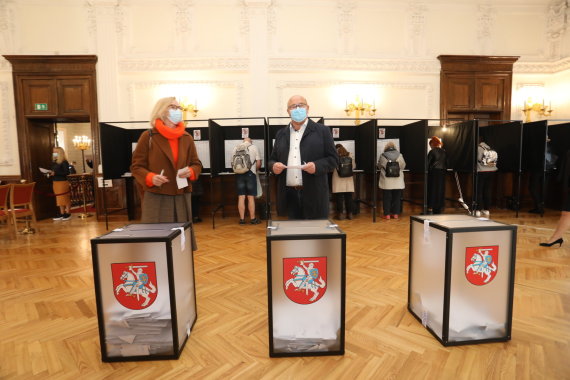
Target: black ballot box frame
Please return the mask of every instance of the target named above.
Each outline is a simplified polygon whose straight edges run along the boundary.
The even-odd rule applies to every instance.
[[[300,221],[275,221],[269,220],[268,225],[267,242],[267,269],[268,305],[269,357],[276,357],[322,356],[344,355],[345,349],[345,321],[346,299],[346,234],[333,222],[329,220],[319,220],[316,222],[327,222],[327,227],[337,232],[333,234],[320,234],[296,233],[278,236],[270,236],[271,231],[275,224],[281,223],[312,222],[308,220]],[[338,258],[339,270],[338,278],[339,282],[339,295],[338,302],[339,306],[338,325],[338,349],[334,349],[325,351],[307,351],[283,352],[276,349],[274,342],[274,327],[273,292],[274,288],[273,283],[273,265],[279,265],[278,260],[273,261],[274,253],[272,250],[272,242],[294,241],[309,242],[310,240],[319,241],[330,241],[333,239],[339,240],[340,253]],[[298,258],[298,252],[294,252],[293,256],[287,256],[287,258]],[[327,278],[327,285],[331,283],[331,278]],[[310,318],[311,314],[306,316]]]
[[[444,346],[456,346],[460,345],[503,342],[511,340],[513,309],[517,230],[516,226],[509,225],[483,218],[477,218],[461,214],[458,218],[470,218],[481,222],[484,226],[456,227],[451,227],[440,224],[434,219],[440,217],[448,217],[452,219],[458,216],[450,215],[440,215],[436,216],[428,215],[410,216],[410,229],[408,285],[408,300],[407,307],[409,312]],[[508,262],[505,269],[507,274],[503,281],[507,286],[502,299],[507,305],[503,305],[504,321],[504,328],[499,329],[497,334],[491,330],[490,335],[498,335],[490,338],[471,338],[467,336],[461,337],[461,333],[454,332],[450,327],[450,317],[452,312],[451,297],[457,298],[457,291],[452,297],[452,287],[457,285],[457,267],[463,259],[459,257],[453,257],[455,235],[466,233],[486,233],[490,235],[494,233],[505,233],[506,239],[510,239],[510,249],[502,254],[507,256]],[[418,307],[417,295],[412,294],[415,288],[413,283],[419,271],[417,267],[414,274],[415,255],[425,254],[424,251],[413,253],[413,246],[415,245],[413,233],[423,227],[424,235],[427,228],[432,228],[445,234],[445,241],[442,245],[445,250],[442,271],[444,278],[441,282],[443,286],[441,294],[442,300],[441,310],[442,318],[441,325],[436,328],[429,325],[429,318],[428,313],[434,310],[427,310],[417,313],[413,309]],[[472,284],[467,284],[466,280],[462,278],[463,283],[470,287],[470,292],[481,292],[482,286],[478,287]],[[485,297],[475,298],[476,302],[485,302]],[[477,243],[485,246],[492,245],[482,240]],[[467,250],[475,248],[459,245],[459,247],[464,248],[467,256]],[[467,266],[467,258],[463,258],[466,262],[461,264]],[[479,329],[484,330],[484,326],[478,326]],[[420,262],[422,258],[415,259]],[[468,300],[474,298],[464,297]],[[425,268],[426,273],[430,268]],[[441,330],[439,336],[437,330]]]
[[[196,323],[198,315],[195,280],[195,274],[194,255],[192,247],[191,229],[191,223],[146,223],[130,224],[95,238],[91,239],[93,270],[102,362],[165,360],[178,359],[185,346]],[[111,244],[137,244],[139,243],[155,243],[164,244],[164,250],[159,254],[166,259],[166,269],[167,273],[169,313],[171,325],[171,329],[165,330],[171,334],[172,344],[172,354],[150,354],[126,356],[110,356],[107,348],[104,303],[102,291],[100,264],[100,249]],[[185,239],[185,248],[180,248],[181,255],[189,251],[191,268],[188,272],[192,276],[191,280],[184,277],[184,281],[191,281],[190,286],[193,290],[193,294],[184,296],[181,292],[177,295],[175,271],[180,273],[181,269],[176,267],[174,260],[173,242],[179,237]],[[131,228],[147,228],[146,231],[152,231],[155,225],[165,226],[164,231],[168,230],[168,234],[160,237],[152,236],[152,232],[146,236],[133,238],[117,237],[109,237],[115,232]],[[185,303],[176,301],[181,297],[189,297],[194,308],[193,313],[193,321],[184,327],[179,320],[178,309]],[[185,331],[185,336],[180,340],[180,331]],[[184,229],[184,236],[180,230],[180,227]],[[113,292],[115,287],[113,283]]]

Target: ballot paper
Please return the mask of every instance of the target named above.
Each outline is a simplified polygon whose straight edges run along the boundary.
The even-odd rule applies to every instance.
[[[182,171],[186,169],[187,168],[182,168],[184,169],[179,169],[176,176],[176,181],[178,189],[181,189],[186,187],[189,185],[188,180],[187,178],[183,178],[179,177],[179,175]]]
[[[40,167],[39,168],[40,172],[44,174],[48,174],[50,171],[50,170]]]

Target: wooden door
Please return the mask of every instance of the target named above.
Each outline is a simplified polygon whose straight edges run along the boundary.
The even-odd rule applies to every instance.
[[[50,120],[38,120],[28,119],[28,125],[30,133],[28,142],[30,150],[30,162],[32,170],[32,181],[36,182],[34,198],[34,204],[37,219],[44,219],[52,217],[56,214],[56,205],[51,182],[46,176],[39,171],[39,167],[51,169],[51,160],[54,143],[54,123]]]

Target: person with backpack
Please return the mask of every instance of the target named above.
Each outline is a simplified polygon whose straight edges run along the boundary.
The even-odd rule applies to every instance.
[[[443,148],[443,143],[437,136],[433,136],[429,141],[429,145],[431,149],[428,154],[427,159],[428,176],[427,179],[427,198],[428,214],[440,214],[444,208],[445,202],[445,182],[447,167],[447,157],[446,152]]]
[[[353,218],[352,207],[354,188],[353,170],[355,167],[355,163],[351,155],[342,144],[336,144],[336,148],[339,155],[339,167],[335,170],[333,170],[332,179],[332,193],[335,194],[336,202],[336,215],[335,219],[343,220],[343,204],[346,211],[346,218],[350,220]]]
[[[385,147],[384,152],[380,155],[377,166],[380,171],[379,182],[379,188],[382,189],[383,199],[383,210],[384,218],[388,220],[392,218],[397,220],[402,212],[401,203],[403,192],[405,185],[403,171],[406,165],[403,155],[397,150],[393,142],[388,142]]]
[[[484,137],[480,136],[477,154],[477,205],[475,213],[477,217],[483,216],[487,218],[490,216],[491,194],[495,172],[497,171],[498,154],[487,144],[483,140]]]
[[[238,200],[239,224],[244,226],[245,222],[245,213],[246,207],[245,202],[247,197],[247,206],[250,216],[250,224],[259,224],[260,220],[255,217],[255,198],[257,195],[257,172],[261,167],[261,158],[258,148],[252,144],[252,140],[247,136],[243,141],[234,148],[232,159],[232,168],[236,176],[236,191],[238,195]]]

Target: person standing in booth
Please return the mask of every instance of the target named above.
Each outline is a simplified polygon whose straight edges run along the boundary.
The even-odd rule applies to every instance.
[[[440,214],[444,208],[445,202],[445,181],[447,166],[447,157],[446,152],[443,148],[442,141],[437,136],[433,136],[429,141],[429,145],[431,149],[427,156],[428,176],[427,196],[428,214]]]
[[[350,220],[353,218],[352,207],[354,188],[354,180],[352,171],[355,167],[355,163],[351,155],[342,144],[336,144],[336,148],[342,165],[343,157],[348,157],[350,162],[350,175],[342,178],[339,170],[333,170],[332,179],[332,193],[335,194],[336,202],[336,214],[335,219],[342,220],[343,218],[343,204],[346,211],[346,218]]]
[[[191,181],[196,180],[200,174],[202,169],[193,138],[185,129],[185,125],[182,119],[182,109],[175,97],[166,97],[158,100],[151,114],[150,122],[151,128],[142,133],[134,150],[132,159],[131,172],[143,190],[141,222],[146,223],[179,222],[192,222],[191,196],[192,186]],[[195,250],[194,234],[192,229],[193,246]]]
[[[313,122],[308,117],[309,106],[306,99],[299,95],[293,95],[287,103],[287,111],[291,119],[290,124],[276,133],[274,146],[267,166],[277,176],[277,214],[283,216],[287,215],[289,219],[327,219],[329,215],[329,191],[328,174],[338,166],[338,156],[330,129],[321,124]]]
[[[483,216],[489,219],[490,213],[489,209],[491,202],[491,197],[494,175],[498,169],[497,167],[498,155],[489,145],[484,142],[482,137],[480,135],[477,156],[477,209],[475,213],[477,217]]]
[[[398,219],[402,209],[401,205],[403,190],[405,186],[403,171],[406,165],[403,155],[397,150],[394,143],[390,141],[386,145],[383,153],[380,155],[377,166],[380,171],[379,182],[379,188],[383,190],[383,211],[385,219]],[[390,166],[391,168],[393,163],[398,163],[398,171],[387,167]]]
[[[59,208],[58,213],[53,219],[54,221],[63,220],[68,220],[71,218],[70,209],[71,207],[70,184],[67,177],[70,173],[70,165],[67,159],[64,149],[60,147],[55,147],[53,150],[53,160],[50,173],[48,174],[52,177],[53,185],[53,192],[56,197],[56,204]]]
[[[247,206],[250,216],[250,224],[260,224],[261,222],[255,215],[255,198],[258,194],[257,181],[257,172],[261,167],[261,157],[258,148],[252,142],[251,138],[245,137],[242,142],[234,147],[233,154],[233,160],[232,164],[235,165],[234,170],[236,174],[236,190],[238,197],[238,202],[239,224],[242,225],[246,224],[245,220],[246,208],[246,198],[247,200]]]

